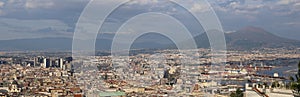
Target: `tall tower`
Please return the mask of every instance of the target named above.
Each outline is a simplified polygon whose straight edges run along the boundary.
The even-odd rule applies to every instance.
[[[37,67],[36,66],[38,60],[35,56],[33,59],[33,67]]]
[[[59,60],[59,65],[62,70],[64,68],[63,59],[61,57]]]
[[[51,60],[50,59],[46,59],[46,68],[52,67],[51,66]]]
[[[46,67],[47,63],[47,59],[45,58],[43,58],[43,64],[42,62],[41,67],[46,68],[47,66]]]

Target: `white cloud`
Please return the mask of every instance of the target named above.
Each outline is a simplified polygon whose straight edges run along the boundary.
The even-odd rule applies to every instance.
[[[90,0],[8,0],[4,1],[4,2],[0,0],[0,16],[4,16],[4,18],[6,14],[10,18],[18,18],[20,19],[10,20],[12,22],[17,22],[14,24],[10,23],[10,25],[14,25],[14,27],[25,27],[28,32],[38,30],[38,29],[49,28],[49,27],[60,31],[64,31],[68,26],[61,22],[67,20],[68,24],[74,23],[75,24],[77,17],[68,14],[69,12],[72,13],[80,14],[85,4]],[[245,21],[253,20],[258,24],[262,23],[258,20],[264,20],[259,16],[264,16],[268,15],[270,19],[263,22],[266,24],[268,23],[272,26],[272,20],[277,20],[293,15],[294,18],[300,16],[294,16],[300,14],[300,0],[208,0],[213,6],[216,11],[221,13],[220,18],[224,17],[228,17],[233,18],[230,22],[233,26],[239,26],[243,24],[248,25],[252,24],[245,24]],[[161,3],[160,4],[160,0],[137,0],[131,4],[144,5],[149,4],[153,7],[161,7],[162,11],[163,11],[164,6],[168,6]],[[201,5],[193,3],[193,0],[186,0],[185,2],[191,5],[189,9],[190,9],[194,12],[202,12],[209,8],[205,5]],[[2,26],[0,31],[9,31],[17,33],[25,33],[27,32],[10,27]],[[125,0],[105,0],[105,2],[97,2],[99,6],[111,6],[111,3],[116,2],[123,1]],[[61,16],[65,17],[67,18],[61,18],[57,20],[46,23],[47,22],[38,20],[49,20],[49,18],[56,18]],[[181,13],[174,8],[172,8],[171,11],[166,13],[174,13],[172,12]],[[45,11],[47,11],[45,16],[39,13]],[[54,25],[60,25],[66,28],[60,28]],[[232,21],[237,20],[236,24],[232,24]],[[138,10],[140,8],[130,7],[134,9]],[[31,19],[26,21],[21,19]],[[30,13],[30,15],[26,16],[27,13]],[[36,21],[31,23],[30,20]],[[52,17],[46,15],[54,15]],[[38,28],[33,27],[38,25]],[[289,23],[292,24],[298,24],[296,23]],[[72,18],[75,21],[71,21]],[[4,22],[0,20],[0,23]],[[234,28],[229,30],[235,30]],[[121,32],[124,33],[129,33],[127,32]],[[49,14],[47,12],[52,12]],[[81,4],[81,6],[77,6]],[[144,8],[144,6],[140,6]],[[46,26],[39,26],[44,25]]]
[[[153,4],[154,3],[158,3],[158,0],[136,0],[130,3],[131,4],[135,4],[144,5],[152,3]]]
[[[5,3],[0,1],[0,8],[4,6]]]
[[[296,0],[280,0],[276,3],[279,5],[288,5],[292,3],[296,2]]]
[[[300,1],[296,3],[293,5],[293,10],[295,13],[299,13],[300,11]]]
[[[225,33],[230,34],[231,33],[235,33],[237,31],[225,31]]]
[[[286,25],[300,25],[300,22],[289,22],[287,23],[283,23]]]
[[[256,1],[252,1],[254,0],[248,1],[248,0],[244,2],[245,1],[235,0],[218,0],[221,2],[213,2],[214,8],[219,11],[230,13],[236,14],[255,15],[259,13],[259,10],[265,7],[267,6],[263,4],[262,3],[262,2],[258,0]]]
[[[193,12],[204,12],[209,11],[210,7],[208,5],[200,4],[196,4],[196,3],[192,5],[191,10]]]
[[[219,2],[214,2],[210,1],[213,5],[214,9],[215,9],[218,11],[224,12],[232,14],[243,15],[247,16],[256,17],[259,15],[265,14],[266,12],[276,16],[289,16],[294,14],[298,14],[300,11],[300,0],[216,0]]]
[[[56,20],[22,20],[16,19],[0,18],[0,30],[1,28],[0,35],[1,33],[0,39],[16,39],[22,37],[20,36],[24,36],[21,38],[30,38],[40,36],[45,36],[43,37],[50,36],[60,36],[67,32],[67,29],[69,29],[68,25],[60,21]],[[9,37],[6,35],[14,35],[16,36],[11,36]],[[42,31],[46,31],[47,32],[42,32]],[[62,32],[64,33],[61,33]],[[57,35],[58,34],[60,35]]]
[[[25,4],[25,8],[30,8],[28,9],[33,8],[50,8],[54,6],[54,2],[51,0],[27,0]]]
[[[3,8],[5,3],[0,1],[0,16],[4,14],[1,8]]]

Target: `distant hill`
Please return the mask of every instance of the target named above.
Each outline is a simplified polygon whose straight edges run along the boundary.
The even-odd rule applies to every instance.
[[[32,39],[26,39],[6,40],[0,40],[0,51],[68,51],[72,50],[72,38],[36,38]],[[134,49],[163,49],[167,47],[166,45],[168,45],[172,44],[172,41],[164,36],[157,34],[152,34],[150,33],[139,38],[135,41],[131,48]],[[112,40],[114,35],[110,34],[104,34],[97,38],[96,43],[96,50],[108,50],[111,48]]]
[[[54,50],[52,51],[59,50],[69,50],[71,49],[72,41],[71,39],[65,38],[38,38],[36,39],[25,39],[7,40],[1,40],[0,43],[0,50],[9,51],[22,51],[24,50],[33,51],[40,50],[38,51],[45,50]]]
[[[229,49],[247,50],[250,49],[269,48],[280,48],[284,47],[287,48],[300,47],[300,41],[296,40],[287,39],[280,37],[268,32],[261,28],[253,27],[249,26],[251,27],[246,27],[231,33],[225,33],[226,41],[228,50]],[[208,48],[209,46],[207,35],[205,33],[200,35],[199,35],[194,38],[196,41],[199,48]]]
[[[300,41],[282,38],[266,31],[264,29],[255,27],[246,27],[231,33],[227,33],[225,34],[227,46],[228,49],[245,50],[251,49],[268,48],[280,48],[285,47],[287,48],[300,47]],[[38,38],[36,39],[28,39],[6,40],[0,40],[0,50],[3,51],[41,51],[64,51],[71,50],[72,46],[72,38]],[[171,40],[166,37],[162,35],[158,34],[149,33],[149,34],[144,35],[136,40],[132,46],[133,49],[157,49],[176,48],[175,44]],[[112,41],[114,34],[103,34],[98,37],[96,44],[96,50],[109,50],[111,46]],[[207,36],[205,33],[199,35],[194,37],[197,44],[198,48],[209,48],[209,44]],[[183,41],[184,44],[189,44],[185,41]]]

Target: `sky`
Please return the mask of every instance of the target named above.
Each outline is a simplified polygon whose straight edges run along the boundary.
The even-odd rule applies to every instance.
[[[74,30],[79,17],[83,10],[90,0],[0,0],[0,40],[21,39],[35,38],[52,37],[73,37]],[[247,26],[251,26],[260,27],[272,33],[282,37],[299,40],[300,32],[300,0],[208,0],[219,18],[225,32],[233,32]],[[179,9],[173,8],[173,6],[161,1],[164,0],[137,0],[139,1],[132,4],[124,5],[122,10],[120,10],[120,14],[116,14],[110,18],[108,22],[112,25],[116,23],[124,21],[125,17],[136,12],[141,12],[149,10],[164,10],[166,13],[175,14],[188,23],[193,24],[193,20],[188,19],[184,16],[186,13]],[[193,3],[192,0],[184,0],[191,5],[191,10],[198,12],[205,11],[205,7]],[[110,6],[111,3],[121,0],[99,0],[99,6]],[[107,27],[107,33],[109,33],[109,27]],[[158,19],[157,22],[163,22]]]

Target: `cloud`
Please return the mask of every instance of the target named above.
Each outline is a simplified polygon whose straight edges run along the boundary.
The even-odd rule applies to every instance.
[[[214,8],[218,11],[226,12],[234,14],[239,14],[256,15],[260,13],[258,12],[262,9],[266,7],[266,6],[262,1],[256,0],[250,0],[252,1],[248,0],[217,0],[220,2],[213,2]]]
[[[21,37],[19,36],[25,36],[21,38],[28,38],[42,36],[46,37],[49,36],[57,36],[68,35],[66,34],[62,34],[65,33],[69,29],[68,25],[60,21],[56,20],[23,20],[13,19],[1,18],[0,21],[0,26],[1,32],[0,30],[1,35],[0,38],[3,39],[16,39]],[[6,35],[16,35],[14,36],[6,37],[8,36]],[[69,36],[63,36],[66,37],[71,37]],[[28,36],[29,35],[31,36]]]
[[[27,0],[25,4],[25,8],[27,9],[38,8],[50,8],[54,6],[54,2],[51,0]]]
[[[34,35],[43,36],[37,32],[49,33],[49,36],[51,33],[55,34],[59,33],[59,35],[65,34],[69,34],[74,30],[77,20],[85,6],[90,0],[5,0],[0,2],[0,22],[2,35],[4,35],[0,37],[4,37],[7,35],[14,35],[20,33],[20,38],[22,35],[30,37],[30,35],[24,35],[25,33]],[[243,26],[252,25],[261,25],[264,27],[269,28],[266,26],[274,26],[276,22],[279,22],[282,27],[289,28],[287,25],[297,24],[300,16],[300,0],[208,0],[216,11],[220,18],[222,23],[226,30],[230,31],[235,30]],[[136,12],[139,12],[160,10],[167,13],[167,14],[181,16],[180,18],[186,21],[191,21],[190,19],[185,17],[186,13],[179,10],[175,7],[167,4],[160,0],[137,0],[125,7],[121,15],[117,15],[110,19],[110,23],[117,23],[121,21],[127,16]],[[190,9],[194,12],[205,12],[208,7],[204,5],[198,4],[193,3],[193,0],[186,0],[185,2],[191,5],[189,9]],[[99,6],[111,6],[111,3],[114,2],[125,1],[123,0],[105,0],[105,2],[97,2]],[[296,34],[300,29],[290,27],[290,29],[295,29]],[[56,25],[62,26],[62,28],[55,26]],[[157,21],[158,23],[164,21]],[[166,28],[168,27],[166,24]],[[3,33],[6,32],[7,34]]]
[[[204,12],[209,11],[210,7],[210,6],[202,4],[195,4],[197,3],[193,4],[190,10],[193,12]]]
[[[288,22],[283,24],[286,24],[284,25],[293,26],[299,26],[300,24],[300,22]]]
[[[0,16],[4,14],[3,13],[2,8],[3,8],[5,3],[0,1]]]
[[[3,7],[5,3],[0,1],[0,8],[2,8]]]
[[[282,5],[288,5],[292,3],[296,2],[296,0],[280,0],[275,4]]]
[[[132,5],[136,4],[141,5],[153,4],[158,3],[158,0],[136,0],[130,3]]]

